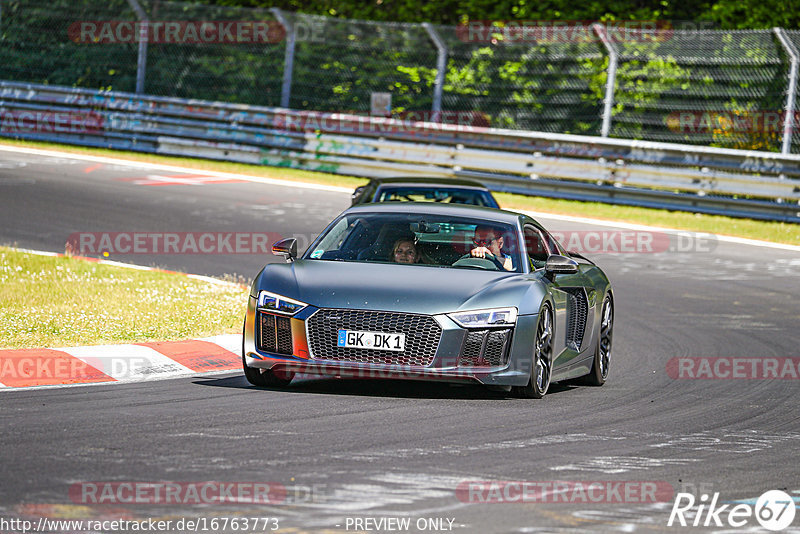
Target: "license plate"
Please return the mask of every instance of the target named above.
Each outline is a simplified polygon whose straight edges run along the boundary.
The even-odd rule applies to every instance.
[[[339,347],[383,350],[396,351],[404,351],[405,339],[405,334],[401,333],[390,333],[344,330],[338,330],[338,337],[337,344]]]

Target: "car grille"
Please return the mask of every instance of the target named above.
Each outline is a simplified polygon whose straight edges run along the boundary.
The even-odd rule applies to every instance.
[[[561,288],[568,294],[567,315],[568,313],[567,336],[566,341],[568,346],[574,350],[580,350],[585,330],[588,311],[588,302],[584,288]]]
[[[260,330],[259,341],[259,348],[264,351],[278,354],[293,355],[293,345],[290,318],[261,312],[259,315],[259,326]]]
[[[466,336],[459,357],[458,366],[499,366],[505,364],[512,329],[499,329],[485,330],[469,330]]]
[[[442,329],[433,317],[424,315],[375,311],[336,309],[320,309],[307,320],[309,344],[313,359],[360,363],[411,366],[427,366],[432,363],[436,353],[441,335]],[[370,349],[337,347],[338,331],[339,329],[405,334],[405,350],[401,352]]]

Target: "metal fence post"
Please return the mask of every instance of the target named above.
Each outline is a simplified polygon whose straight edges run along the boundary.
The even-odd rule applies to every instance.
[[[442,96],[448,52],[447,48],[437,31],[431,24],[426,22],[421,24],[437,48],[437,74],[435,79],[432,108],[432,122],[440,122],[441,118],[441,110]]]
[[[794,111],[797,89],[798,67],[798,63],[800,63],[800,55],[792,42],[787,37],[781,28],[775,27],[773,30],[791,60],[789,79],[785,109],[783,140],[781,153],[789,155],[791,147],[793,128],[795,122]]]
[[[608,37],[605,30],[602,25],[598,23],[593,23],[592,27],[605,46],[609,56],[609,64],[607,74],[607,80],[604,103],[603,119],[601,133],[601,137],[608,137],[610,132],[613,106],[618,55],[616,48]]]
[[[287,33],[287,38],[285,55],[280,107],[286,108],[290,108],[290,101],[293,70],[293,66],[295,51],[296,34],[294,25],[286,18],[280,8],[275,7],[270,9],[278,21],[285,29]]]
[[[135,91],[137,94],[144,93],[144,87],[146,71],[147,53],[147,48],[149,33],[149,21],[146,13],[137,0],[128,0],[129,4],[139,18],[140,24],[137,63],[137,70],[136,87]]]

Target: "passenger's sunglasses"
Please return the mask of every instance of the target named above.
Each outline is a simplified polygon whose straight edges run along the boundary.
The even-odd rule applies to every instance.
[[[496,236],[495,238],[487,239],[473,239],[473,243],[475,246],[482,247],[480,246],[488,247],[492,243],[497,240]]]

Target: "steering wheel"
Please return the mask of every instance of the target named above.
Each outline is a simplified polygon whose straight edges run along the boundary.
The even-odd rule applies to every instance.
[[[451,267],[473,267],[488,270],[505,270],[502,263],[500,262],[498,258],[492,255],[488,255],[483,258],[471,256],[469,253],[463,256],[453,263]]]

